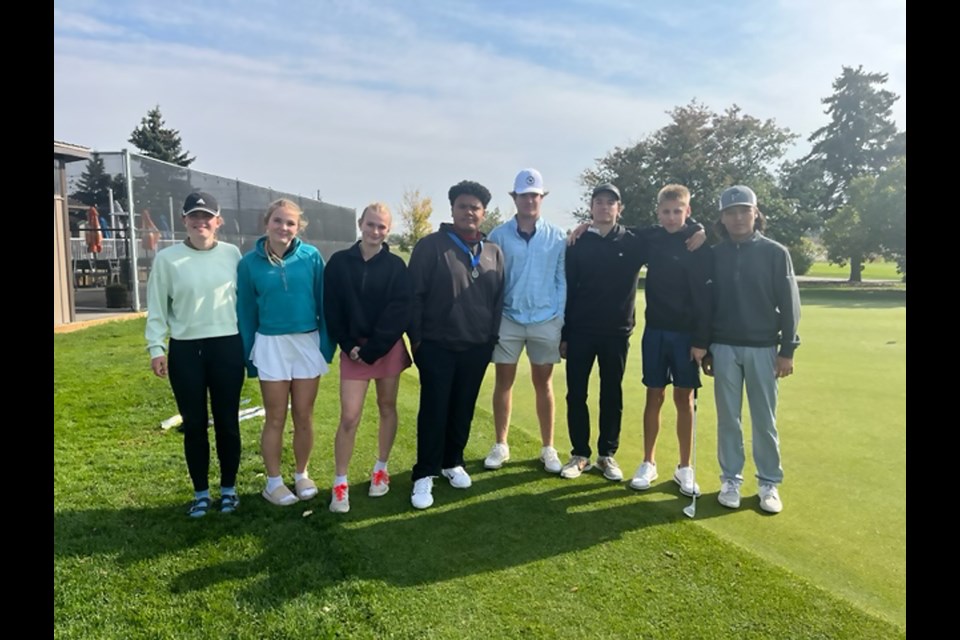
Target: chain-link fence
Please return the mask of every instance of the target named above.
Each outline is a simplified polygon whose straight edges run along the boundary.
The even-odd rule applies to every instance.
[[[212,194],[220,205],[223,224],[218,231],[218,238],[238,246],[243,254],[250,251],[264,231],[263,217],[270,202],[285,197],[301,206],[308,223],[302,234],[303,240],[317,247],[326,260],[336,251],[350,246],[356,239],[356,210],[174,165],[131,153],[107,152],[96,154],[92,161],[67,164],[71,243],[75,287],[78,291],[77,307],[95,305],[98,299],[109,303],[111,296],[83,295],[82,289],[124,285],[130,296],[126,298],[114,291],[113,300],[137,311],[145,306],[144,286],[157,251],[187,237],[180,214],[184,198],[194,190]],[[100,253],[92,254],[85,240],[85,232],[89,227],[89,208],[92,204],[97,207],[103,240]]]

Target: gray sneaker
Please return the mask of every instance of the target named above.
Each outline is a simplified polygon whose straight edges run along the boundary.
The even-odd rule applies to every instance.
[[[612,456],[601,456],[597,458],[596,467],[603,472],[603,476],[607,479],[613,481],[618,482],[623,480],[623,473],[614,457]]]
[[[758,495],[761,509],[767,512],[776,514],[782,512],[782,503],[776,485],[768,483],[764,483],[759,485]]]
[[[567,479],[571,479],[579,477],[584,471],[589,471],[592,467],[589,458],[581,456],[573,455],[567,463],[562,468],[560,472],[560,476]]]
[[[720,491],[718,495],[718,500],[721,505],[732,509],[736,509],[740,507],[740,483],[730,480],[723,480]]]

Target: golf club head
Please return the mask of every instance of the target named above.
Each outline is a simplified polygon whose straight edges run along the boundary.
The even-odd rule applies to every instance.
[[[696,507],[695,503],[692,503],[686,507],[684,507],[683,512],[686,516],[690,518],[694,518],[696,514]]]

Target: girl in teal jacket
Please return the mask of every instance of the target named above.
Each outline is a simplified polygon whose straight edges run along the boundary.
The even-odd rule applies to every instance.
[[[280,199],[269,206],[264,219],[266,234],[257,241],[255,249],[244,256],[238,267],[237,292],[237,316],[249,377],[259,377],[265,412],[265,419],[261,439],[261,450],[267,472],[267,484],[261,495],[277,506],[286,506],[315,497],[318,489],[306,470],[313,445],[313,412],[320,376],[327,373],[335,347],[327,335],[322,307],[324,259],[316,248],[301,241],[298,235],[307,222],[299,206],[290,200]],[[284,483],[280,468],[282,446],[288,403],[292,409],[294,428],[293,444],[296,467],[293,493]]]

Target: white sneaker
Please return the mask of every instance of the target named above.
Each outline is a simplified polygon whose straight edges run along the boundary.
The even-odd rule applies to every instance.
[[[544,470],[550,473],[559,473],[562,468],[562,464],[559,458],[557,450],[551,446],[545,446],[541,448],[540,461],[544,463]]]
[[[371,482],[368,493],[369,497],[379,497],[385,495],[389,490],[390,477],[388,472],[385,469],[371,472]]]
[[[733,509],[739,508],[741,500],[740,497],[740,485],[737,481],[723,480],[720,491],[718,495],[718,502],[723,506]]]
[[[433,483],[433,478],[428,476],[417,480],[414,483],[411,498],[411,503],[414,508],[421,509],[425,509],[433,505],[434,500],[432,495]]]
[[[612,481],[618,482],[623,480],[623,473],[614,457],[612,456],[601,456],[597,458],[596,467],[602,471],[605,478]]]
[[[562,468],[560,474],[561,478],[571,479],[579,477],[584,471],[589,471],[592,467],[589,458],[577,455],[573,455],[567,463]]]
[[[689,466],[677,467],[673,479],[680,487],[680,493],[691,497],[695,495],[699,497],[701,493],[699,485],[695,481],[694,470]]]
[[[759,489],[758,493],[761,509],[770,513],[780,513],[783,507],[776,485],[767,483],[759,484]]]
[[[344,513],[348,512],[350,508],[349,501],[349,489],[348,484],[342,483],[333,487],[331,492],[332,496],[331,502],[329,508],[330,511],[336,513]]]
[[[484,467],[491,470],[500,469],[506,461],[510,460],[509,446],[505,443],[495,443],[492,447],[489,454],[484,461]]]
[[[441,474],[450,481],[450,485],[454,488],[460,489],[464,489],[468,488],[472,485],[472,481],[470,477],[462,466],[459,466],[447,469],[442,469]]]
[[[658,478],[657,467],[655,463],[644,461],[638,468],[634,476],[629,483],[630,487],[637,490],[646,490],[650,488],[653,481]]]

